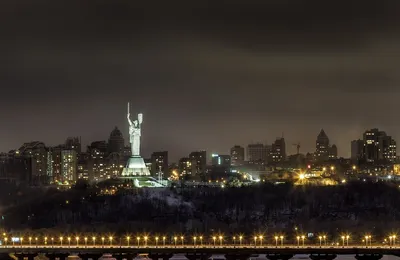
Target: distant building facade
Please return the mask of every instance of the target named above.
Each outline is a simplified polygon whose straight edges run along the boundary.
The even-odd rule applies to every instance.
[[[328,137],[323,129],[321,129],[321,130],[317,137],[316,142],[315,160],[318,162],[323,162],[337,159],[338,150],[336,145],[330,145],[330,142]]]
[[[242,147],[238,145],[234,145],[230,150],[231,162],[232,166],[240,166],[244,164],[245,158],[245,149]]]
[[[261,164],[266,163],[268,154],[268,149],[266,145],[259,143],[255,144],[249,144],[247,147],[247,152],[248,160],[250,163],[257,164]]]
[[[169,170],[168,165],[169,167],[168,158],[168,151],[162,151],[160,152],[156,152],[152,153],[151,158],[151,171],[150,171],[153,176],[157,176],[160,171],[164,176],[167,176]]]

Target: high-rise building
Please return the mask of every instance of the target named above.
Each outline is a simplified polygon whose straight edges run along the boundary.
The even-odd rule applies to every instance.
[[[25,157],[30,158],[30,162],[31,164],[30,168],[31,172],[31,184],[48,184],[51,180],[52,176],[49,176],[48,169],[48,150],[44,143],[37,141],[25,143],[18,149],[19,153]]]
[[[327,161],[329,158],[329,139],[324,130],[322,128],[321,130],[318,136],[317,135],[316,146],[316,154],[315,152],[316,160],[319,161]]]
[[[392,137],[387,135],[385,131],[380,131],[376,128],[367,131],[363,135],[364,148],[363,151],[363,159],[367,162],[375,163],[378,162],[396,162],[396,142],[392,138]]]
[[[77,180],[77,155],[75,150],[71,150],[63,149],[61,152],[61,177],[60,181],[63,183],[69,182],[73,182]]]
[[[353,140],[351,143],[351,160],[354,162],[360,161],[363,157],[364,144],[363,140],[359,139],[357,140]]]
[[[269,157],[270,157],[272,162],[276,163],[285,161],[286,159],[286,150],[285,141],[283,137],[281,138],[277,138],[273,144],[272,143],[271,151]]]
[[[82,152],[81,149],[81,142],[80,137],[68,137],[65,143],[65,147],[64,148],[68,150],[75,150],[77,155],[78,155]]]
[[[329,160],[333,160],[337,159],[338,152],[337,147],[334,143],[333,145],[329,147],[329,152],[328,154]]]
[[[168,151],[162,151],[160,152],[156,152],[152,153],[151,158],[151,174],[154,176],[158,176],[158,173],[160,172],[164,175],[162,176],[167,176],[169,170],[168,165],[169,167],[168,160]]]
[[[249,144],[247,147],[247,152],[248,160],[250,163],[259,164],[265,163],[267,160],[268,153],[267,150],[268,150],[266,145],[259,143],[255,144]]]
[[[193,168],[192,167],[192,160],[190,158],[186,157],[179,159],[179,165],[178,163],[179,171],[181,176],[190,175],[192,175]]]
[[[222,167],[226,168],[230,168],[231,164],[231,157],[230,155],[226,155],[212,154],[212,166]]]
[[[242,147],[238,145],[235,145],[235,146],[231,148],[230,153],[231,158],[231,162],[233,166],[239,166],[243,165],[245,158],[245,149]]]
[[[206,151],[197,151],[189,154],[189,158],[193,171],[192,169],[192,174],[194,175],[198,175],[203,174],[206,172],[207,168],[207,162]]]
[[[115,127],[113,131],[110,134],[110,135],[108,143],[108,153],[117,153],[122,154],[124,151],[124,139],[122,134],[120,130],[116,127]]]

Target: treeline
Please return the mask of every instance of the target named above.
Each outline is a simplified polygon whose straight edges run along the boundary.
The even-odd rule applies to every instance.
[[[396,228],[400,214],[399,189],[396,185],[380,183],[362,183],[358,182],[337,186],[294,186],[290,184],[279,185],[263,184],[252,186],[232,188],[203,188],[181,189],[138,189],[128,193],[124,192],[111,196],[100,195],[95,187],[78,187],[64,192],[49,190],[34,199],[26,200],[4,210],[5,219],[3,223],[8,229],[28,229],[57,228],[63,230],[78,231],[83,230],[94,231],[111,227],[116,231],[124,232],[128,229],[137,230],[143,229],[162,232],[170,230],[206,232],[211,229],[227,230],[237,232],[253,232],[257,230],[272,232],[284,230],[288,232],[296,230],[335,232],[342,230],[352,230],[356,232],[366,228],[374,228],[377,233]]]

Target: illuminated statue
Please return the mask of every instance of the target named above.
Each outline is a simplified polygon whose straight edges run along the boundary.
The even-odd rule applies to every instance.
[[[130,138],[131,150],[132,156],[140,156],[140,145],[141,129],[141,125],[143,121],[143,114],[138,114],[138,119],[132,122],[130,118],[129,106],[129,102],[128,104],[128,110],[127,117],[129,124],[129,132]]]
[[[150,173],[143,159],[140,155],[140,147],[141,129],[141,125],[143,121],[143,117],[142,113],[138,114],[137,119],[133,121],[130,118],[130,107],[128,102],[128,107],[127,118],[129,125],[129,132],[131,148],[131,155],[128,159],[126,166],[123,170],[121,175],[122,177],[139,176],[149,176]]]

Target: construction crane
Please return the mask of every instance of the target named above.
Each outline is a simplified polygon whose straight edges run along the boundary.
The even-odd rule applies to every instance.
[[[293,146],[296,146],[297,152],[297,154],[299,154],[300,148],[301,147],[300,142],[293,144]]]

